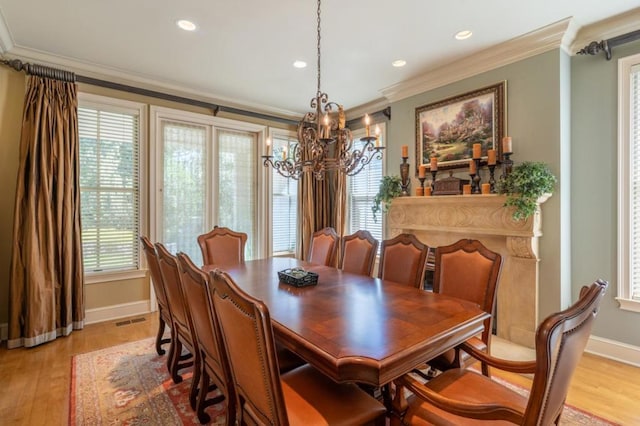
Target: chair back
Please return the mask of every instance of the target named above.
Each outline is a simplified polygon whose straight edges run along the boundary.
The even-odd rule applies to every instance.
[[[218,318],[223,339],[227,352],[238,400],[238,419],[241,424],[268,424],[288,425],[288,421],[280,379],[275,349],[275,342],[268,308],[260,301],[243,292],[226,273],[220,270],[210,272],[209,285],[215,313]]]
[[[524,416],[526,425],[539,425],[554,424],[563,409],[571,379],[588,341],[599,306],[608,285],[606,281],[598,280],[589,286],[584,286],[581,291],[579,300],[569,308],[546,318],[537,329],[536,336],[536,370],[526,411]]]
[[[486,313],[493,314],[497,284],[501,270],[502,260],[501,255],[489,250],[479,240],[463,239],[451,245],[437,247],[435,257],[435,267],[433,285],[433,291],[477,303]],[[493,315],[485,320],[482,340],[485,344],[489,343],[492,327]]]
[[[311,246],[309,252],[309,262],[316,264],[319,264],[327,266],[335,266],[335,259],[339,242],[339,238],[334,229],[330,227],[327,227],[314,233],[312,237]]]
[[[188,324],[190,320],[187,311],[186,304],[180,278],[177,258],[168,251],[164,245],[160,243],[156,243],[155,245],[158,256],[160,269],[165,286],[168,303],[172,314],[174,331],[181,340],[188,348],[193,353],[195,349],[191,332],[192,327]]]
[[[381,249],[379,271],[379,278],[409,285],[419,288],[423,287],[425,272],[426,259],[429,247],[422,243],[413,234],[401,234],[393,238],[382,242]]]
[[[225,396],[229,399],[229,392],[230,372],[216,316],[214,314],[207,287],[208,276],[192,262],[186,253],[179,253],[177,256],[180,267],[179,272],[187,307],[191,320],[192,334],[197,341],[197,345],[201,355],[201,360],[208,368],[208,372],[214,374],[211,378]]]
[[[236,232],[228,228],[216,226],[210,232],[198,236],[197,240],[202,252],[203,264],[208,265],[235,266],[244,262],[244,257],[245,247],[248,237],[246,233]]]
[[[360,230],[352,234],[342,238],[342,255],[339,266],[343,271],[362,275],[371,276],[377,252],[378,242],[367,230]]]
[[[155,292],[160,314],[164,321],[171,324],[170,313],[165,287],[160,269],[158,256],[154,247],[147,237],[141,236],[140,238],[145,256],[148,266],[154,291]]]

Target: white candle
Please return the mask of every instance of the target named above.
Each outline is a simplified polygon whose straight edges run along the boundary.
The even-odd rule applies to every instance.
[[[266,144],[267,150],[266,154],[268,155],[270,154],[271,146],[271,140],[268,136],[268,138],[266,138]]]
[[[370,135],[370,118],[368,114],[365,114],[364,123],[365,121],[365,127],[366,137],[369,137]]]

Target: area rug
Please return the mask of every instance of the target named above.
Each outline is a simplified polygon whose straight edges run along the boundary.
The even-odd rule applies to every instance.
[[[171,425],[200,425],[194,411],[190,407],[188,397],[191,380],[191,371],[183,375],[183,381],[175,385],[169,375],[166,365],[166,356],[157,356],[154,345],[155,339],[151,338],[84,354],[74,356],[72,360],[72,374],[70,398],[70,415],[69,424],[73,426],[92,425]],[[211,417],[210,425],[224,425],[225,417],[222,403],[207,408],[207,412]]]
[[[74,356],[72,360],[72,370],[70,412],[69,424],[73,426],[118,425],[128,426],[141,425],[199,425],[197,417],[189,405],[188,396],[191,379],[190,371],[183,375],[184,380],[179,384],[174,384],[170,378],[166,366],[166,356],[157,356],[154,346],[155,339],[151,338],[84,354]],[[561,425],[566,426],[579,425],[602,426],[610,426],[615,424],[574,407],[567,405],[562,416]],[[211,417],[210,425],[224,425],[225,417],[222,403],[207,408],[207,412]],[[524,388],[494,377],[494,379],[525,395],[529,392]]]

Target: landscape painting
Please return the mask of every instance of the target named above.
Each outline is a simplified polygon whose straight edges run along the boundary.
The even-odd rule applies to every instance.
[[[480,143],[482,147],[482,158],[486,160],[488,149],[496,149],[497,158],[501,158],[501,140],[504,134],[505,108],[505,95],[506,81],[491,86],[441,101],[416,108],[416,171],[420,164],[430,165],[430,158],[434,156],[438,159],[438,169],[466,167],[472,156],[473,144]]]

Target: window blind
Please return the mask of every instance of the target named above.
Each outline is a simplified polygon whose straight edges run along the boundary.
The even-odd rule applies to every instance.
[[[289,179],[282,176],[276,172],[272,172],[272,251],[274,254],[295,253],[296,243],[297,205],[297,181],[293,179]],[[273,154],[275,158],[281,158],[283,151],[289,152],[293,152],[293,147],[298,142],[294,139],[283,136],[273,136]]]
[[[380,242],[383,238],[382,220],[380,217],[376,223],[374,220],[371,208],[376,194],[377,194],[382,176],[382,159],[374,159],[357,174],[348,178],[348,199],[349,211],[348,232],[351,234],[359,230],[367,230]],[[355,137],[353,149],[361,149],[365,144]]]
[[[207,231],[206,226],[206,208],[207,204],[206,189],[206,157],[207,127],[166,120],[162,120],[161,125],[163,152],[162,164],[163,170],[162,195],[162,232],[161,241],[171,253],[185,252],[197,265],[202,263],[201,251],[197,243],[197,236]]]
[[[248,238],[245,248],[245,257],[248,261],[253,258],[253,249],[256,233],[255,229],[256,223],[256,198],[257,138],[256,133],[223,129],[217,129],[218,158],[218,194],[219,198],[218,211],[218,224],[229,228],[237,232],[243,232],[247,234]]]
[[[83,257],[85,272],[96,272],[135,269],[139,269],[139,244],[138,240],[140,220],[139,155],[139,117],[137,113],[80,106],[78,112],[80,180]]]
[[[630,133],[632,160],[630,205],[631,209],[631,254],[630,258],[631,262],[630,268],[631,280],[630,298],[634,300],[640,300],[640,65],[636,65],[631,68],[630,85],[631,92],[630,97],[631,110]]]

